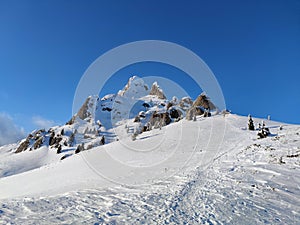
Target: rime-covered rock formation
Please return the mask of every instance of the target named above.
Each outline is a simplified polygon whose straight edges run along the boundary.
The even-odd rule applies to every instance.
[[[116,127],[125,126],[126,121],[132,121],[131,125],[126,124],[127,135],[136,134],[165,126],[173,122],[177,122],[185,117],[190,120],[199,115],[210,116],[210,111],[216,109],[214,105],[205,94],[200,94],[194,102],[190,97],[185,97],[181,99],[174,97],[170,100],[166,99],[164,92],[159,86],[158,82],[153,83],[150,90],[141,78],[133,75],[128,81],[124,88],[116,94],[109,94],[101,98],[98,96],[88,96],[80,109],[65,125],[50,128],[48,131],[42,130],[34,131],[25,139],[21,141],[15,150],[15,153],[34,150],[38,149],[44,146],[51,150],[56,151],[58,155],[67,152],[72,152],[77,153],[91,148],[118,140],[120,138],[112,132]],[[70,155],[70,153],[63,155],[63,159]]]

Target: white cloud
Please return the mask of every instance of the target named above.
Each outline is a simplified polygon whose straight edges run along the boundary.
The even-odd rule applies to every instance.
[[[12,117],[5,113],[1,113],[0,111],[0,146],[7,144],[16,142],[21,139],[25,137],[25,133],[24,129],[17,126],[14,122],[12,118]]]
[[[58,123],[56,123],[52,120],[50,120],[43,118],[40,116],[33,116],[32,119],[33,124],[36,126],[38,127],[36,128],[43,129],[41,128],[47,129],[51,127],[56,125]]]

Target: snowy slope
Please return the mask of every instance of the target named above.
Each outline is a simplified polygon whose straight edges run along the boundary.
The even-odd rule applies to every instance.
[[[14,223],[19,224],[83,224],[202,224],[299,224],[300,220],[300,126],[284,124],[282,131],[278,122],[267,121],[267,125],[273,135],[264,139],[257,139],[257,131],[246,131],[247,118],[230,114],[225,116],[219,115],[207,118],[199,116],[196,121],[181,120],[164,127],[141,133],[134,142],[121,126],[133,127],[132,120],[125,121],[116,131],[121,140],[96,147],[60,161],[55,160],[56,155],[42,148],[35,151],[15,154],[10,151],[14,145],[0,147],[0,171],[5,171],[0,180],[0,224]],[[254,120],[255,124],[260,122],[259,118]]]

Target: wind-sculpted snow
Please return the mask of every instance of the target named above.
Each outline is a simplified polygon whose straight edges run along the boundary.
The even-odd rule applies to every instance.
[[[268,121],[266,125],[270,128],[272,136],[262,139],[257,139],[257,131],[246,130],[247,118],[232,115],[205,118],[198,117],[196,121],[181,121],[172,125],[171,130],[179,129],[182,125],[191,127],[200,127],[199,141],[192,158],[185,165],[181,165],[173,160],[164,162],[165,171],[176,167],[181,168],[179,172],[168,177],[160,176],[148,185],[122,185],[109,182],[89,169],[80,156],[71,157],[59,163],[47,165],[38,169],[0,179],[0,224],[150,224],[299,224],[300,220],[300,127],[293,125],[284,125],[281,131],[279,123]],[[218,148],[217,144],[206,144],[208,139],[215,143],[217,137],[206,131],[211,130],[217,131],[224,122],[226,126],[223,140],[220,144],[216,155],[210,154],[211,149]],[[153,140],[153,145],[164,131],[158,131],[145,132],[133,143],[139,145],[146,140]],[[189,154],[188,148],[193,147],[188,138],[194,130],[183,133],[182,140],[186,150],[173,159],[179,160],[185,154]],[[115,142],[107,145],[114,149],[116,154],[122,143]],[[93,156],[99,156],[103,146],[98,150],[89,150],[86,154],[94,153]],[[0,153],[8,156],[9,150],[1,147]],[[18,181],[27,181],[19,189],[12,185],[21,185]],[[210,162],[205,161],[209,156],[213,156]],[[164,139],[172,144],[173,139]],[[254,118],[254,124],[260,121]],[[99,159],[98,163],[106,164]],[[150,172],[144,176],[151,176]],[[24,155],[31,152],[23,152]],[[146,136],[150,138],[141,139]]]

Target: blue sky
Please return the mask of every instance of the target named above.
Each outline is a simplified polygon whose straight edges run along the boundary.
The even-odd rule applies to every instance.
[[[268,1],[123,1],[18,1],[0,0],[0,112],[15,123],[14,127],[22,127],[27,131],[45,124],[65,123],[71,116],[73,96],[78,82],[86,69],[95,59],[110,49],[129,42],[150,39],[174,42],[190,49],[200,56],[212,70],[221,85],[228,109],[237,114],[246,115],[250,113],[257,117],[266,117],[270,114],[272,119],[292,123],[300,123],[300,17],[300,2],[295,0]],[[173,77],[178,82],[180,75],[174,69],[161,66],[153,67],[145,65],[124,69],[124,71],[140,75],[154,72],[161,76],[169,71],[168,77]],[[118,82],[111,82],[107,84],[105,92],[110,89],[115,90],[122,88],[127,77],[121,77]],[[186,79],[184,84],[193,88],[192,81]],[[191,91],[191,96],[196,97],[197,91]]]

